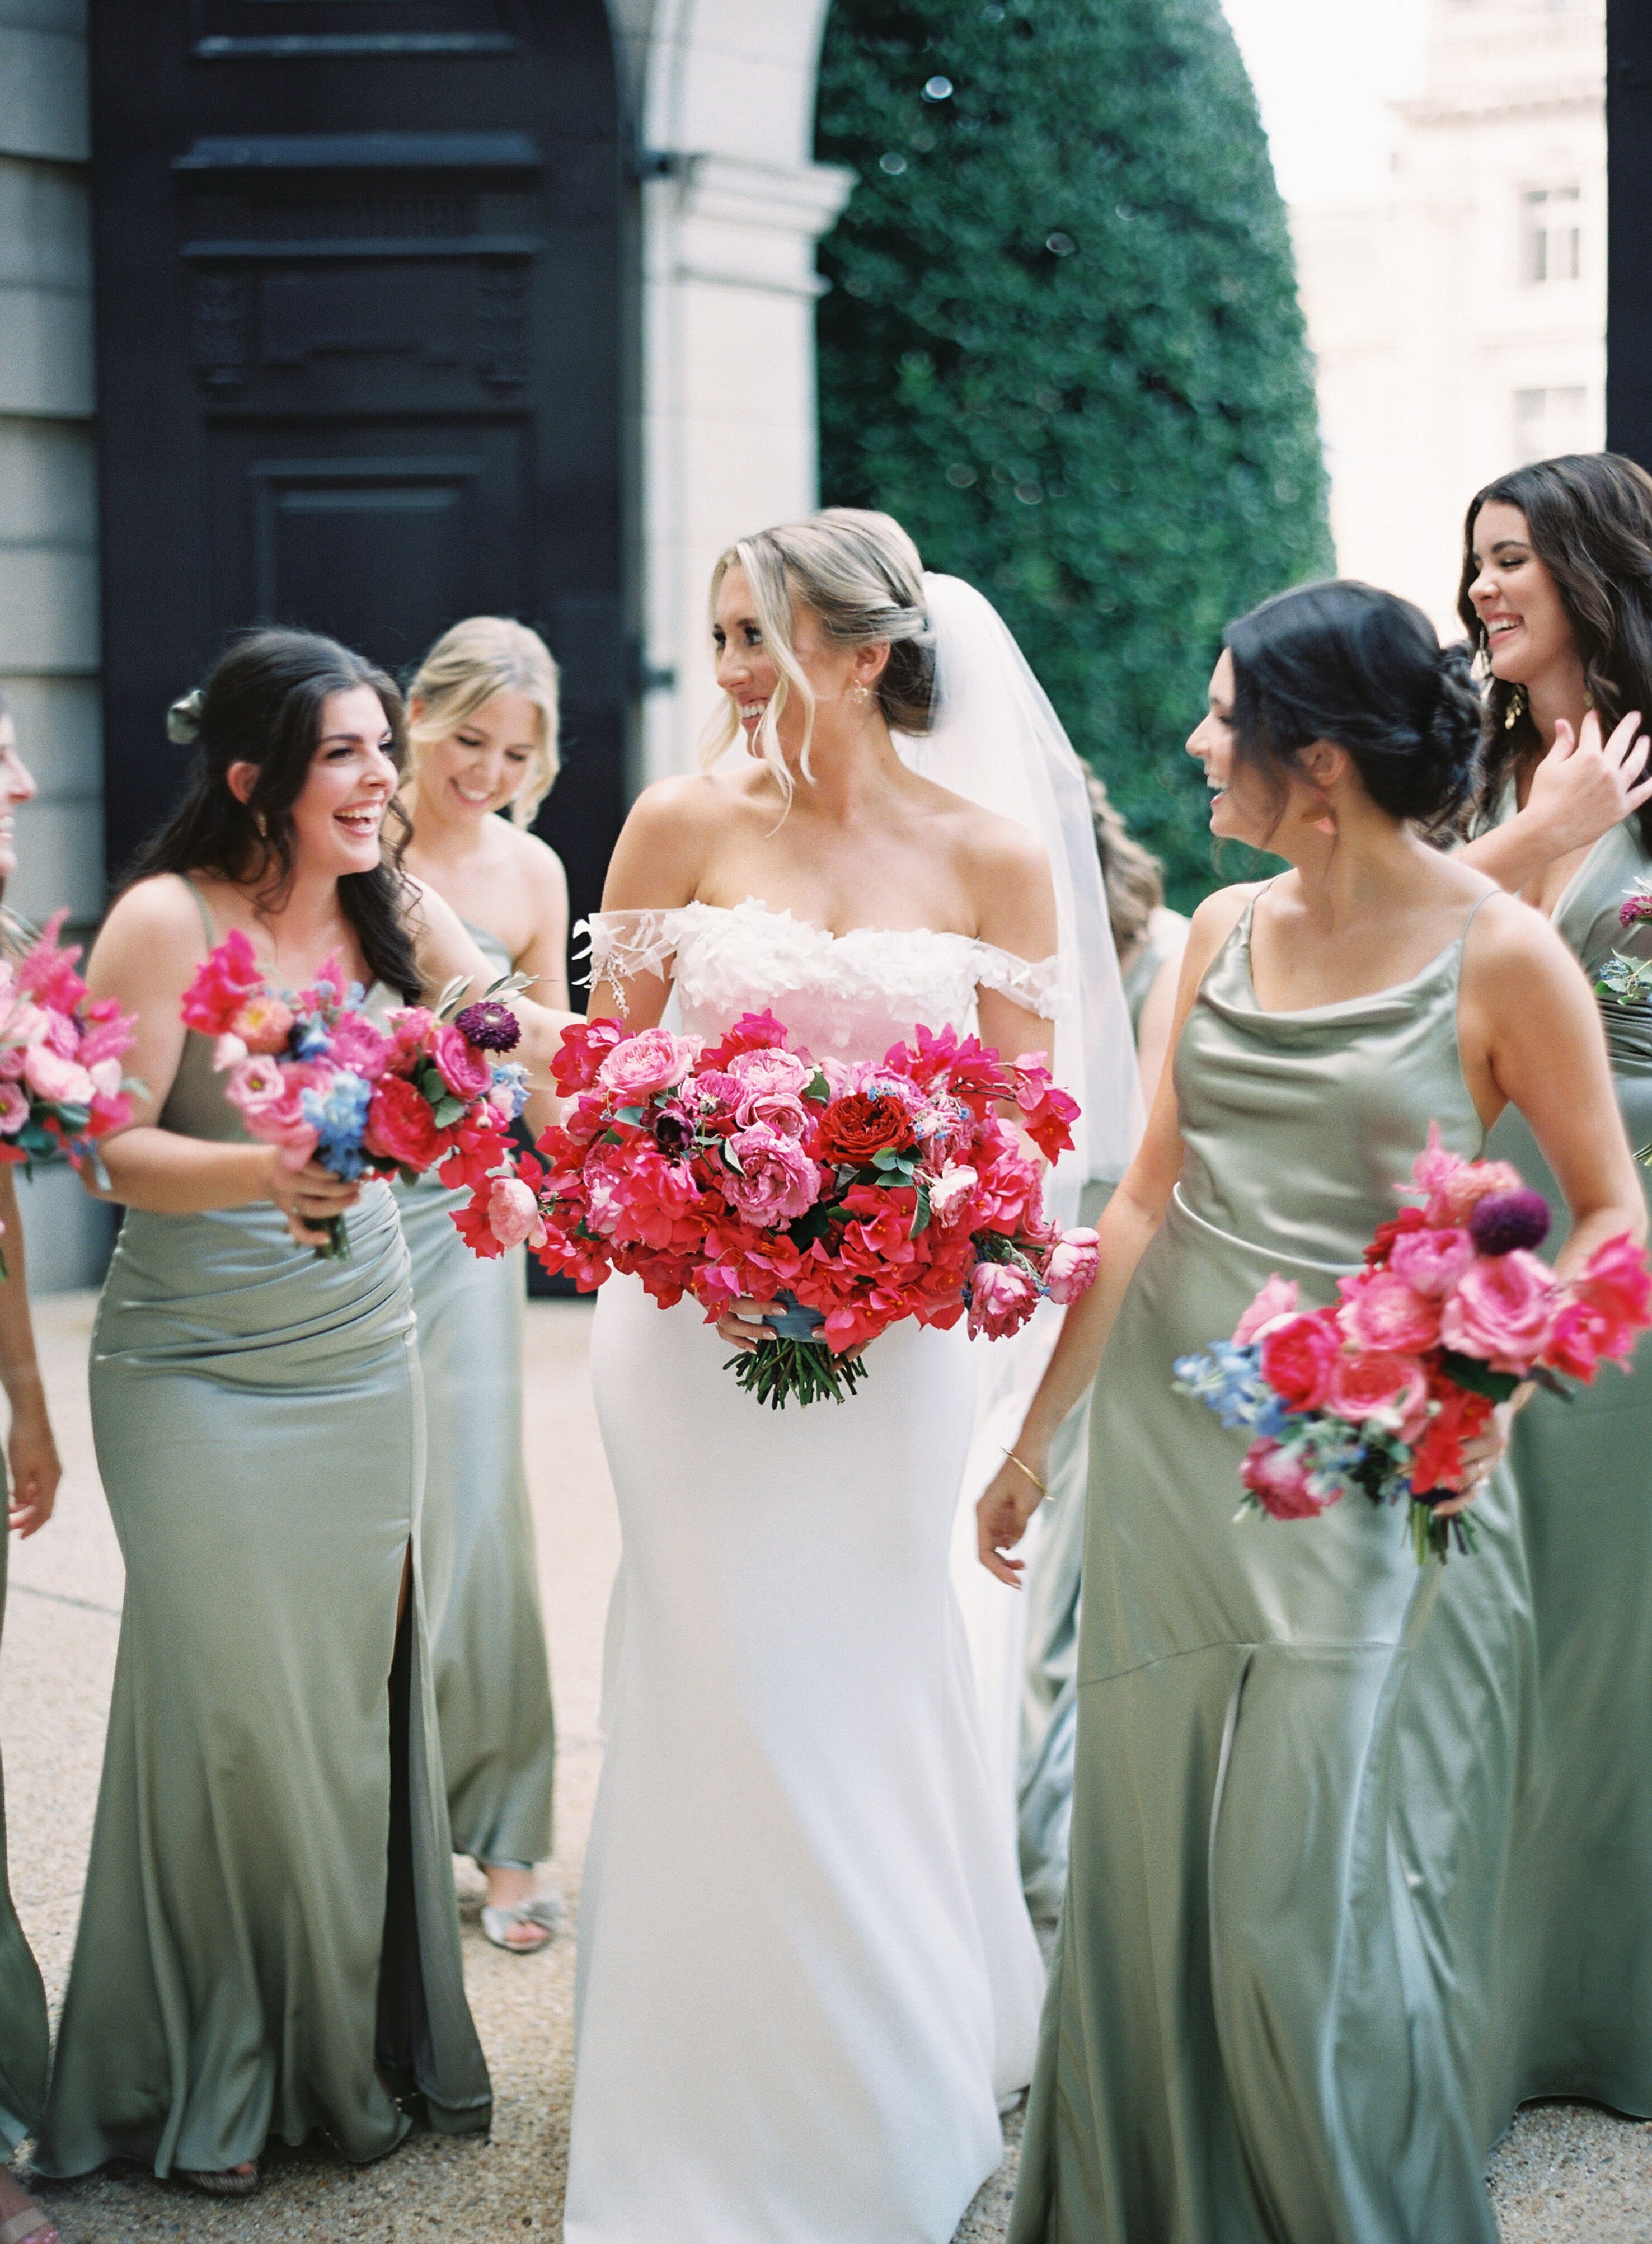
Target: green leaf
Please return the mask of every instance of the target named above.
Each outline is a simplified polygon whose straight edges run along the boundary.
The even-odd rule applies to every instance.
[[[909,1230],[909,1237],[915,1240],[928,1227],[931,1220],[930,1195],[927,1185],[920,1183],[917,1187],[916,1204],[912,1221]]]
[[[1516,1375],[1494,1370],[1483,1361],[1448,1349],[1442,1351],[1441,1364],[1447,1375],[1459,1387],[1500,1403],[1509,1399],[1521,1382]]]
[[[437,1018],[444,1023],[453,1014],[463,1009],[471,984],[471,977],[468,975],[459,975],[450,979],[444,986],[433,1010]]]
[[[462,1119],[466,1110],[466,1101],[449,1094],[433,1109],[433,1119],[437,1129],[445,1129],[452,1126]]]

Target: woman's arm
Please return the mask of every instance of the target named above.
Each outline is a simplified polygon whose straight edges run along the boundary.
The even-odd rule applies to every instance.
[[[9,1525],[26,1538],[50,1519],[61,1473],[37,1356],[27,1288],[25,1244],[16,1191],[15,1169],[9,1164],[0,1169],[0,1211],[7,1275],[0,1286],[0,1377],[11,1407],[7,1452],[10,1478]]]
[[[1006,1460],[977,1504],[980,1563],[1001,1580],[1017,1586],[1023,1562],[1005,1556],[1019,1540],[1039,1500],[1054,1434],[1094,1381],[1111,1329],[1141,1259],[1161,1223],[1181,1170],[1183,1151],[1173,1078],[1168,1067],[1161,1074],[1143,1139],[1132,1165],[1112,1196],[1098,1227],[1100,1266],[1096,1281],[1063,1315],[1061,1332],[1012,1448],[1018,1464]],[[1171,1042],[1179,1036],[1209,967],[1237,922],[1253,889],[1221,890],[1201,904],[1193,918],[1181,964]]]
[[[1145,1097],[1151,1101],[1171,1048],[1172,1031],[1175,1023],[1180,981],[1181,957],[1168,957],[1155,974],[1141,1008],[1137,1030],[1138,1064]]]
[[[558,855],[536,837],[524,835],[521,854],[533,911],[532,932],[515,963],[517,970],[531,977],[529,994],[533,1001],[572,1017],[567,969],[569,902],[565,872]],[[525,1111],[527,1125],[535,1139],[557,1119],[557,1101],[552,1092],[542,1092],[532,1094]]]
[[[1536,766],[1527,801],[1513,816],[1462,848],[1459,857],[1514,894],[1527,887],[1557,858],[1589,848],[1652,796],[1652,775],[1644,774],[1651,742],[1639,732],[1641,712],[1629,713],[1603,744],[1597,714],[1589,711],[1577,736],[1564,720],[1558,724],[1554,746]]]
[[[467,1002],[480,998],[487,988],[499,977],[451,906],[429,884],[403,875],[413,894],[409,907],[409,920],[426,998],[433,1003],[453,982],[463,979],[468,983]],[[507,1000],[521,1027],[521,1043],[512,1056],[525,1066],[531,1081],[542,1089],[550,1080],[550,1064],[566,1027],[578,1017],[517,992]]]
[[[612,855],[600,909],[606,914],[677,909],[693,901],[698,894],[714,828],[715,801],[709,781],[682,777],[659,782],[638,797]],[[587,1018],[620,1018],[632,1033],[658,1024],[670,995],[672,976],[664,961],[660,970],[601,974],[591,989]]]

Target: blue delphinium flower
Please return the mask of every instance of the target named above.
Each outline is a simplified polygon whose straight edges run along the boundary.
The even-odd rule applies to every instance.
[[[309,1088],[301,1092],[301,1105],[305,1121],[318,1132],[315,1159],[342,1179],[351,1181],[360,1176],[367,1166],[361,1145],[373,1087],[364,1078],[341,1071],[326,1094]]]
[[[319,1016],[313,1016],[299,1023],[292,1033],[292,1048],[301,1060],[310,1061],[326,1058],[330,1054],[331,1042],[327,1026]]]
[[[519,1063],[495,1061],[492,1066],[492,1084],[496,1094],[503,1089],[509,1092],[511,1117],[513,1120],[524,1112],[528,1095],[525,1070]]]

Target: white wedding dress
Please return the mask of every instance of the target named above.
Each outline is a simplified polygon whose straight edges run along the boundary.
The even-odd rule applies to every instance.
[[[567,2244],[945,2244],[1002,2151],[999,2110],[1030,2078],[1044,1975],[1016,1872],[1010,1801],[990,1786],[948,1554],[975,1410],[976,1358],[967,1335],[900,1324],[870,1346],[866,1384],[846,1404],[765,1409],[722,1369],[730,1351],[691,1301],[662,1313],[633,1279],[614,1276],[599,1296],[592,1350],[594,1391],[622,1523],[621,1620],[612,1668],[608,1739],[580,1905],[575,2087],[565,2223]],[[1044,1011],[1053,972],[951,932],[856,930],[841,938],[751,900],[741,907],[605,915],[592,923],[592,977],[673,971],[683,1029],[715,1039],[742,1013],[769,1008],[816,1058],[878,1058],[916,1024],[973,1026],[978,984]]]

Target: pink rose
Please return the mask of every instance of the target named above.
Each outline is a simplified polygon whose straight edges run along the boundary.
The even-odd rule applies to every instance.
[[[944,1171],[929,1185],[928,1193],[931,1217],[943,1229],[951,1229],[959,1221],[971,1202],[978,1181],[977,1170],[967,1165],[958,1165]]]
[[[492,1067],[485,1053],[474,1050],[457,1026],[450,1023],[437,1029],[431,1047],[437,1071],[449,1091],[456,1097],[467,1102],[484,1098],[492,1085]]]
[[[528,1240],[537,1229],[543,1237],[544,1227],[537,1198],[529,1186],[519,1178],[496,1178],[492,1183],[487,1213],[490,1230],[503,1248],[511,1249]]]
[[[1361,1348],[1378,1351],[1412,1352],[1435,1345],[1439,1334],[1439,1303],[1420,1294],[1391,1268],[1373,1270],[1338,1281],[1343,1299],[1337,1320],[1343,1333]],[[1427,1234],[1412,1233],[1407,1239]]]
[[[369,1021],[356,1014],[343,1014],[330,1033],[330,1057],[335,1064],[376,1083],[389,1069],[396,1050],[391,1039],[380,1032]],[[254,1049],[269,1050],[268,1044],[253,1045]]]
[[[735,1170],[722,1179],[727,1198],[746,1220],[763,1229],[786,1223],[802,1214],[819,1197],[819,1176],[816,1163],[795,1140],[761,1124],[736,1132],[726,1141],[725,1154]]]
[[[1552,1272],[1528,1250],[1518,1249],[1493,1259],[1477,1258],[1444,1306],[1439,1336],[1448,1348],[1489,1362],[1494,1369],[1524,1373],[1541,1356],[1561,1299]]]
[[[389,1015],[388,1025],[396,1046],[393,1065],[398,1072],[409,1073],[429,1045],[436,1026],[434,1015],[425,1007],[410,1007],[397,1010]]]
[[[735,1110],[743,1096],[741,1085],[733,1075],[722,1071],[707,1068],[700,1071],[684,1087],[684,1097],[691,1099],[699,1110]]]
[[[49,1043],[44,1041],[29,1047],[24,1065],[24,1079],[38,1098],[59,1105],[89,1106],[95,1093],[89,1072],[78,1064],[60,1055]]]
[[[1412,1230],[1399,1234],[1391,1250],[1388,1267],[1416,1293],[1437,1300],[1450,1293],[1473,1261],[1475,1252],[1473,1240],[1466,1230],[1452,1227]]]
[[[1242,1484],[1253,1494],[1263,1510],[1275,1518],[1290,1520],[1316,1517],[1340,1499],[1341,1490],[1334,1487],[1324,1496],[1317,1494],[1297,1455],[1271,1438],[1261,1437],[1251,1444],[1240,1465]]]
[[[1244,1345],[1257,1338],[1264,1327],[1277,1319],[1295,1315],[1298,1308],[1299,1288],[1296,1281],[1285,1281],[1278,1273],[1273,1273],[1242,1316],[1232,1336],[1235,1344]]]
[[[777,1094],[796,1098],[811,1078],[815,1070],[795,1055],[782,1049],[770,1048],[736,1052],[728,1062],[728,1073],[740,1083],[742,1100],[738,1119],[747,1125],[755,1118],[752,1111],[754,1101]]]
[[[968,1329],[972,1338],[984,1335],[992,1339],[1009,1336],[1025,1324],[1038,1304],[1038,1293],[1030,1277],[1011,1264],[979,1262],[971,1274]]]
[[[1083,1227],[1064,1232],[1051,1254],[1045,1274],[1049,1297],[1060,1305],[1067,1306],[1080,1297],[1094,1281],[1099,1267],[1099,1237],[1093,1229]]]
[[[1403,1433],[1420,1425],[1426,1414],[1428,1393],[1426,1369],[1418,1359],[1405,1353],[1370,1349],[1355,1354],[1339,1354],[1332,1364],[1324,1405],[1335,1415],[1355,1423],[1377,1416],[1398,1420]]]
[[[797,1141],[808,1138],[812,1120],[802,1101],[794,1094],[776,1092],[762,1093],[740,1099],[737,1119],[747,1127],[760,1124]]]
[[[1260,1335],[1260,1368],[1265,1380],[1290,1409],[1304,1411],[1318,1408],[1324,1399],[1340,1346],[1333,1314],[1323,1310],[1272,1321]]]
[[[22,1078],[26,1056],[26,1048],[20,1041],[0,1045],[0,1080],[17,1080]]]
[[[11,1082],[0,1082],[0,1135],[14,1136],[28,1120],[30,1110],[28,1099],[16,1084]]]
[[[698,1048],[697,1039],[680,1038],[666,1030],[655,1026],[617,1044],[597,1071],[597,1084],[624,1105],[637,1104],[682,1081],[690,1070]]]

